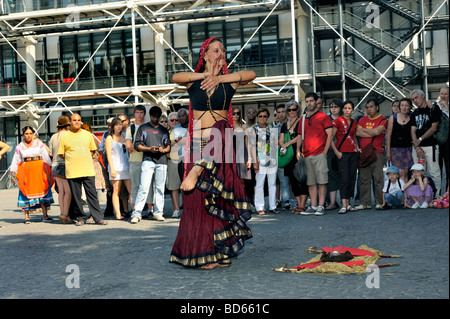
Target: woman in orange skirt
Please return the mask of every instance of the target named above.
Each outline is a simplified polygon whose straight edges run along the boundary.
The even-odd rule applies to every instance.
[[[41,207],[43,212],[44,220],[53,220],[47,214],[47,209],[54,201],[52,195],[51,188],[54,182],[51,166],[51,160],[44,144],[38,139],[34,138],[34,129],[29,126],[25,126],[22,130],[24,140],[16,147],[11,166],[11,172],[15,173],[19,184],[18,208],[19,206],[25,214],[25,223],[29,224],[29,211]]]

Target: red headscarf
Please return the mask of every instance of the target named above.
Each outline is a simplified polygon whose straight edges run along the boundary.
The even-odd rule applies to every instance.
[[[187,167],[188,160],[190,156],[190,143],[192,139],[193,135],[193,124],[194,120],[191,106],[191,102],[189,102],[189,114],[188,133],[188,137],[185,146],[185,164],[184,162],[185,167],[184,178],[186,177],[187,171],[186,167]],[[198,63],[195,69],[196,74],[197,73],[204,69],[205,62],[204,57],[210,43],[214,40],[219,39],[218,37],[213,37],[204,41],[200,49],[200,55]],[[229,124],[233,127],[232,105],[230,102],[229,108],[227,114],[227,119]],[[222,70],[222,74],[228,74],[228,70],[226,62]]]

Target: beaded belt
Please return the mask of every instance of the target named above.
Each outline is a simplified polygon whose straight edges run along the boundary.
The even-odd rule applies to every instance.
[[[24,158],[24,162],[34,161],[38,161],[42,159],[41,156],[37,156],[33,157],[28,157]]]
[[[198,147],[200,146],[200,152],[202,152],[205,146],[208,144],[209,140],[207,139],[195,138],[195,137],[191,140],[193,140],[193,143],[191,145],[191,153],[193,150],[194,145],[197,151],[198,151]]]

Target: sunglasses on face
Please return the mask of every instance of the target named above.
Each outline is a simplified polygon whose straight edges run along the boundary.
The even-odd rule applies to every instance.
[[[171,122],[176,122],[180,120],[177,119],[170,119]]]
[[[298,108],[294,108],[292,109],[288,109],[288,112],[293,112],[298,110]]]
[[[158,123],[167,123],[169,121],[163,120]]]
[[[236,115],[240,115],[240,112],[234,112],[231,114]]]
[[[268,118],[268,116],[266,115],[259,115],[258,118]]]

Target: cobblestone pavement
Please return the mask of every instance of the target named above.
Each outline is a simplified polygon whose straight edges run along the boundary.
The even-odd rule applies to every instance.
[[[234,259],[230,267],[211,270],[187,269],[168,262],[170,251],[177,233],[179,220],[171,218],[170,197],[166,197],[165,222],[144,219],[138,224],[106,218],[109,224],[105,226],[90,224],[81,227],[60,224],[58,220],[59,208],[54,204],[49,215],[56,220],[43,223],[41,214],[31,214],[31,224],[23,225],[23,215],[16,205],[17,189],[0,191],[0,269],[0,299],[16,298],[20,299],[37,298],[88,299],[92,298],[181,299],[244,299],[343,298],[381,299],[400,298],[438,299],[449,298],[449,211],[442,209],[395,210],[385,211],[367,210],[338,215],[337,210],[328,212],[323,216],[302,216],[283,211],[278,215],[253,216],[248,224],[255,237],[247,242],[243,253]],[[310,246],[343,246],[358,247],[363,244],[387,254],[404,255],[401,259],[382,259],[383,263],[401,262],[398,267],[380,268],[379,288],[368,288],[366,284],[369,273],[361,275],[338,275],[298,274],[275,272],[270,269],[284,265],[295,266],[315,256],[303,251]]]

